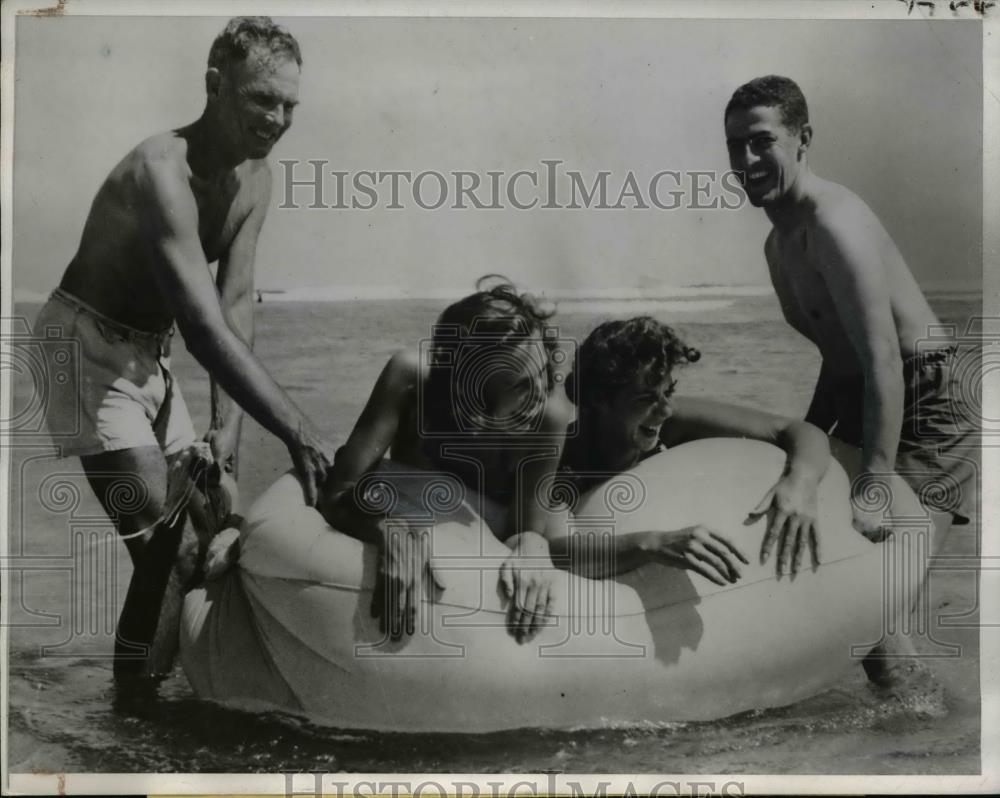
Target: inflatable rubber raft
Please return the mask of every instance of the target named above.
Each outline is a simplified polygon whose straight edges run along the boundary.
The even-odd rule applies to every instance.
[[[704,524],[733,540],[752,561],[737,584],[720,587],[693,573],[651,563],[614,579],[590,580],[557,570],[555,618],[532,642],[519,645],[505,629],[506,603],[498,586],[498,569],[508,549],[485,531],[470,501],[439,475],[395,471],[372,494],[392,516],[432,524],[432,555],[447,585],[432,604],[425,599],[422,630],[402,641],[386,640],[370,611],[376,568],[376,548],[331,529],[304,501],[299,482],[287,473],[261,496],[246,515],[238,567],[186,597],[181,634],[182,664],[197,696],[240,708],[281,710],[340,727],[378,730],[483,732],[520,727],[597,727],[614,724],[715,719],[750,709],[789,704],[831,687],[910,610],[925,568],[920,553],[930,551],[931,524],[917,503],[904,531],[874,545],[852,529],[846,472],[834,461],[820,487],[819,508],[822,565],[791,577],[777,577],[774,562],[757,563],[766,520],[748,521],[748,513],[780,476],[785,454],[760,442],[715,439],[686,444],[654,457],[585,496],[572,522],[575,534],[612,534]]]

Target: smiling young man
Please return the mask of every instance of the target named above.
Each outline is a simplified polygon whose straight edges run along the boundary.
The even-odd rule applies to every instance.
[[[170,668],[177,640],[178,621],[192,535],[183,518],[166,518],[168,465],[194,441],[193,427],[179,389],[170,372],[169,344],[175,322],[190,352],[236,403],[223,396],[210,441],[217,461],[225,463],[235,454],[242,408],[286,444],[312,504],[333,460],[333,450],[253,355],[253,269],[257,239],[269,205],[272,178],[264,158],[291,124],[298,93],[301,56],[294,37],[265,17],[233,18],[211,46],[206,77],[207,102],[201,117],[186,127],[155,135],[140,143],[115,166],[98,191],[87,218],[79,248],[34,326],[40,336],[54,329],[78,344],[75,390],[46,408],[51,429],[67,429],[67,419],[79,419],[76,434],[58,439],[64,456],[79,455],[90,485],[125,540],[135,568],[116,633],[115,676],[152,675]],[[121,502],[123,485],[131,485],[135,501]],[[214,283],[208,263],[219,261]]]
[[[975,505],[975,439],[954,365],[958,350],[954,342],[935,334],[936,346],[928,349],[926,342],[939,323],[892,239],[868,205],[851,190],[812,174],[806,157],[813,137],[804,96],[792,79],[773,75],[754,79],[736,90],[725,109],[724,119],[730,165],[738,174],[751,205],[764,209],[773,227],[763,247],[771,278],[787,322],[819,348],[823,364],[805,420],[861,450],[861,472],[853,485],[855,525],[868,536],[878,535],[882,514],[865,510],[865,493],[880,485],[891,492],[904,479],[928,506],[966,522]],[[870,676],[880,681],[891,680],[876,651],[865,663]]]

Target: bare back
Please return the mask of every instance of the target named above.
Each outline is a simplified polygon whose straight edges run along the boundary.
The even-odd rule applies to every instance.
[[[150,203],[155,201],[143,187],[142,173],[152,163],[172,163],[186,174],[187,182],[198,209],[198,234],[207,263],[212,263],[224,256],[254,205],[267,191],[265,161],[249,159],[226,173],[222,181],[210,181],[199,178],[187,163],[188,143],[181,131],[169,131],[143,141],[115,166],[98,191],[90,209],[78,250],[63,276],[61,287],[109,317],[138,329],[156,331],[167,327],[173,322],[173,315],[156,279],[153,259],[157,256],[151,246],[148,218]]]
[[[860,375],[863,371],[857,352],[852,326],[860,326],[851,308],[837,305],[838,286],[832,286],[833,280],[841,283],[851,280],[851,276],[840,269],[838,259],[830,256],[828,241],[840,241],[862,259],[866,270],[878,272],[873,276],[886,296],[900,353],[903,358],[914,353],[917,341],[928,335],[928,328],[938,322],[898,249],[876,216],[863,200],[843,186],[814,177],[807,203],[792,229],[780,231],[775,227],[768,238],[765,251],[772,279],[786,319],[794,328],[817,345],[831,374],[846,376]]]

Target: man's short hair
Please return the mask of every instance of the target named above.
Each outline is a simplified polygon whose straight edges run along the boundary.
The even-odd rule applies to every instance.
[[[724,120],[728,119],[730,113],[736,110],[748,110],[758,106],[777,107],[781,114],[782,122],[788,130],[796,132],[808,123],[808,110],[805,98],[799,86],[792,80],[786,77],[775,75],[769,75],[753,79],[739,87],[733,94],[725,109]]]
[[[221,73],[231,66],[244,60],[253,49],[262,50],[272,55],[280,55],[293,59],[301,68],[302,58],[298,43],[292,35],[283,27],[274,23],[270,17],[257,16],[255,17],[238,17],[231,19],[224,29],[216,38],[211,47],[208,59],[208,67],[218,69]]]

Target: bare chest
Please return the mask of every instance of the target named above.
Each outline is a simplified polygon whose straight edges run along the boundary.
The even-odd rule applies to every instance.
[[[222,184],[201,181],[192,176],[191,186],[198,210],[198,233],[206,259],[210,263],[219,259],[229,248],[249,210],[250,205],[246,191],[239,180],[233,179]]]
[[[826,354],[853,352],[842,321],[829,286],[806,232],[798,232],[775,242],[773,251],[781,284],[779,295],[783,304],[793,305],[791,316],[797,320],[796,326]]]

